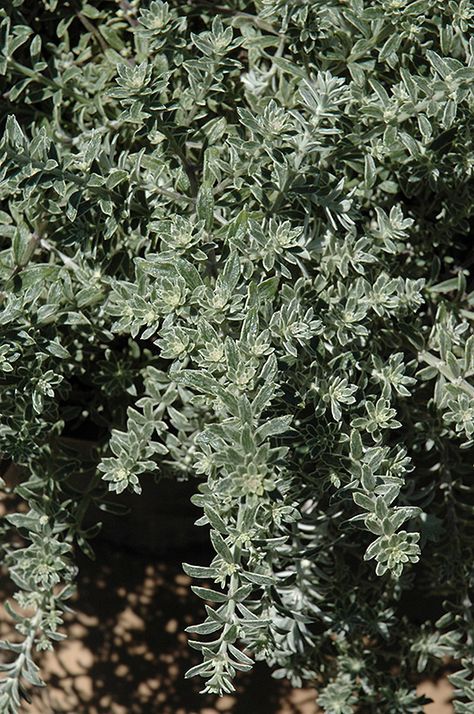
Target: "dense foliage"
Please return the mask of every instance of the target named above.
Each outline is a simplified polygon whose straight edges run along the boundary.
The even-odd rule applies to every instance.
[[[1,410],[0,441],[4,459],[23,467],[19,511],[3,521],[5,564],[18,589],[12,606],[23,641],[2,645],[12,653],[0,686],[0,712],[17,712],[23,692],[42,681],[32,655],[60,637],[62,614],[74,582],[73,547],[88,549],[97,529],[85,525],[91,502],[113,510],[114,492],[139,489],[152,475],[192,479],[215,554],[208,568],[184,564],[185,572],[215,585],[192,589],[211,605],[205,622],[189,628],[204,661],[188,673],[204,677],[206,692],[229,693],[236,670],[249,670],[254,659],[267,661],[276,676],[317,685],[320,705],[327,714],[421,712],[414,674],[434,672],[446,658],[452,659],[457,714],[474,711],[473,538],[474,349],[471,221],[473,216],[474,6],[469,0],[247,0],[168,2],[5,0],[0,11],[3,136],[0,147]],[[95,438],[94,463],[71,456],[64,435]]]

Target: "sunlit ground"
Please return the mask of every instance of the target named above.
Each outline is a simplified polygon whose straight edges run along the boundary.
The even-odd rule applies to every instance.
[[[22,714],[318,714],[315,689],[294,689],[272,678],[264,665],[258,664],[250,674],[238,677],[236,694],[220,698],[200,695],[201,679],[184,680],[184,671],[200,661],[199,653],[189,648],[184,630],[189,625],[203,620],[203,609],[199,600],[189,589],[190,579],[182,573],[180,562],[184,559],[199,563],[199,549],[195,555],[170,554],[167,559],[151,554],[143,555],[103,541],[95,542],[96,561],[81,558],[77,597],[71,603],[75,613],[68,614],[64,629],[68,638],[59,644],[53,653],[45,653],[42,658],[42,671],[49,687],[35,691],[31,705],[25,704]],[[448,702],[452,691],[444,678],[437,683],[424,682],[419,689],[437,702],[425,707],[425,714],[450,714],[454,711]],[[3,610],[0,616],[0,639],[12,634],[11,623]],[[4,579],[1,600],[8,594],[10,585]]]
[[[43,657],[42,668],[48,687],[35,693],[32,704],[23,710],[29,714],[154,714],[313,714],[318,711],[315,690],[291,690],[270,677],[265,666],[257,666],[252,675],[239,678],[237,695],[220,698],[199,695],[200,680],[183,680],[184,671],[199,662],[199,654],[188,647],[184,628],[198,621],[202,614],[197,598],[189,591],[190,579],[182,573],[179,564],[157,563],[149,556],[142,556],[102,543],[96,544],[97,558],[95,563],[82,560],[78,587],[78,595],[73,605],[75,613],[67,616],[66,630],[69,638],[58,645],[54,653],[46,653]],[[0,636],[5,637],[11,627],[5,616],[0,626]]]

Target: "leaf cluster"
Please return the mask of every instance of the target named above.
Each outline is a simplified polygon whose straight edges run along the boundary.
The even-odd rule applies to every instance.
[[[209,528],[214,555],[208,567],[184,564],[185,571],[212,584],[192,590],[207,602],[205,621],[188,628],[204,659],[187,674],[205,678],[204,692],[231,693],[236,672],[249,670],[255,660],[267,661],[275,676],[318,685],[320,706],[327,712],[418,712],[422,703],[413,688],[412,672],[433,673],[446,656],[455,660],[456,713],[473,710],[473,588],[474,303],[472,231],[473,207],[474,13],[469,0],[234,0],[227,2],[72,2],[7,0],[0,11],[0,64],[2,132],[0,144],[0,401],[0,451],[26,474],[16,491],[30,511],[10,516],[4,530],[7,568],[18,589],[17,601],[34,614],[16,616],[23,643],[3,645],[16,655],[0,684],[0,710],[15,713],[28,684],[40,683],[32,653],[54,639],[75,575],[70,559],[74,542],[87,551],[98,528],[85,526],[90,504],[114,511],[113,492],[136,491],[152,473],[195,482],[193,502],[203,510],[196,526]],[[95,445],[87,457],[72,452],[65,438],[93,432]],[[20,529],[28,544],[19,546],[9,527]],[[414,617],[405,606],[408,597],[421,604]]]

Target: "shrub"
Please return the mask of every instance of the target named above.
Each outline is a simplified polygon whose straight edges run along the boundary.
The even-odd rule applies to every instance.
[[[456,713],[473,711],[473,518],[474,355],[471,223],[473,212],[474,9],[469,0],[237,0],[222,2],[70,2],[6,0],[2,10],[2,114],[7,115],[1,146],[1,413],[1,451],[26,474],[14,492],[29,507],[7,517],[3,525],[5,561],[17,589],[12,612],[23,641],[2,645],[13,653],[0,688],[1,711],[15,712],[28,685],[42,682],[32,654],[60,638],[61,615],[74,583],[73,547],[87,550],[98,528],[85,525],[91,503],[113,509],[113,492],[136,491],[152,472],[195,483],[194,503],[203,509],[197,526],[208,526],[215,556],[208,567],[183,564],[185,572],[215,585],[192,590],[209,603],[206,621],[189,628],[204,660],[187,674],[204,677],[206,693],[229,693],[235,674],[260,659],[295,685],[315,682],[326,713],[421,711],[412,674],[433,672],[447,656],[455,662]],[[96,432],[96,464],[70,457],[63,436]]]

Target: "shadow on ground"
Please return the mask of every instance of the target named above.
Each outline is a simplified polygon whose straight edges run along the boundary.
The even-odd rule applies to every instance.
[[[320,711],[315,703],[316,693],[313,689],[295,690],[272,678],[264,665],[257,664],[251,674],[238,677],[237,693],[220,698],[200,695],[201,679],[184,680],[184,671],[200,661],[200,654],[189,647],[184,628],[205,618],[199,601],[189,589],[190,579],[182,573],[179,557],[172,563],[120,549],[104,542],[95,544],[96,562],[81,558],[77,597],[71,604],[75,612],[67,616],[66,625],[67,639],[59,644],[54,653],[44,653],[42,664],[43,675],[48,683],[47,689],[36,691],[31,705],[23,707],[25,714],[247,714],[313,714]],[[2,618],[0,633],[3,638],[10,626],[7,618]]]
[[[201,602],[190,590],[191,579],[182,572],[181,560],[207,564],[210,556],[202,550],[188,549],[185,554],[171,553],[167,557],[135,552],[106,541],[94,543],[96,561],[80,557],[77,595],[71,603],[74,612],[67,615],[64,630],[68,637],[51,652],[44,653],[40,665],[48,688],[35,690],[31,704],[24,706],[21,714],[318,714],[315,689],[292,689],[287,683],[272,679],[266,666],[258,662],[251,673],[238,676],[236,693],[221,698],[198,694],[203,681],[197,678],[184,680],[184,672],[200,660],[200,654],[188,646],[185,628],[204,619],[204,610]],[[425,706],[424,714],[452,714],[453,708],[449,702],[452,690],[445,678],[436,683],[423,681],[418,691],[432,697],[435,703]],[[0,613],[0,639],[12,635],[12,622],[3,609]],[[0,602],[10,595],[11,583],[4,581],[0,594]]]

